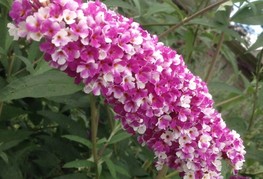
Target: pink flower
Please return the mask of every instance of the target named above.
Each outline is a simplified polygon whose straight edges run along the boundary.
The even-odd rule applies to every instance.
[[[52,38],[60,29],[60,24],[58,22],[54,22],[48,19],[44,21],[43,22],[41,26],[40,32],[42,33],[48,37]]]
[[[63,12],[63,19],[66,23],[67,24],[69,25],[75,23],[75,18],[76,20],[77,14],[75,12],[68,9],[65,9]]]
[[[59,47],[60,46],[64,46],[68,44],[68,42],[72,41],[71,40],[68,36],[68,33],[66,29],[62,29],[58,31],[54,36],[52,40],[52,42],[55,46]]]
[[[20,37],[37,41],[44,39],[40,46],[46,60],[52,67],[60,69],[75,79],[76,83],[82,82],[85,86],[84,92],[104,96],[107,103],[111,104],[116,114],[116,118],[120,120],[127,131],[132,134],[138,134],[138,141],[153,150],[156,158],[156,167],[158,171],[165,165],[178,170],[184,178],[200,178],[205,179],[212,178],[221,179],[221,158],[229,160],[234,171],[241,169],[244,162],[245,150],[240,136],[234,131],[229,130],[219,114],[213,107],[213,101],[206,85],[201,79],[190,72],[183,61],[183,57],[175,51],[159,42],[157,36],[151,35],[137,23],[110,10],[102,3],[98,1],[84,3],[80,0],[55,0],[51,1],[43,0],[15,0],[10,11],[10,15],[15,24],[8,24],[10,34],[16,41]]]

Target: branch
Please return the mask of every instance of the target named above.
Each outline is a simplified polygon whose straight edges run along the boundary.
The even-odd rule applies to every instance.
[[[263,55],[263,48],[258,56],[258,60],[256,70],[256,84],[255,89],[253,95],[253,104],[251,118],[250,116],[249,122],[248,131],[250,131],[254,124],[254,118],[256,110],[256,107],[258,99],[258,94],[259,86],[260,76],[261,62]]]
[[[215,7],[219,6],[219,5],[224,3],[230,0],[223,0],[221,1],[220,1],[210,5],[203,9],[186,18],[178,24],[175,25],[170,28],[164,32],[159,35],[159,38],[161,38],[167,35],[171,32],[178,28],[179,27],[183,25],[193,19],[202,14],[203,14],[212,9]]]
[[[96,98],[95,96],[91,94],[90,97],[91,115],[91,130],[92,148],[92,153],[95,165],[96,175],[96,179],[99,179],[98,160],[97,147],[97,136],[98,124],[99,114],[98,110],[96,106]]]
[[[204,80],[207,84],[209,80],[210,80],[214,66],[217,59],[219,55],[224,39],[224,32],[222,32],[217,46],[216,51],[216,52],[209,67],[208,71]]]
[[[162,169],[158,172],[158,174],[155,179],[164,179],[166,174],[168,170],[168,167],[164,165]]]

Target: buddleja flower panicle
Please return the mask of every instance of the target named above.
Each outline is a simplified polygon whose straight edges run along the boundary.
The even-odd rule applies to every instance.
[[[99,1],[83,3],[79,0],[15,0],[10,11],[10,15],[14,23],[8,25],[10,33],[16,41],[19,37],[29,40],[42,41],[40,47],[44,54],[45,59],[53,67],[63,71],[75,79],[76,83],[85,83],[84,91],[96,95],[103,95],[108,103],[113,107],[117,119],[121,120],[124,128],[131,134],[138,134],[138,141],[152,149],[156,157],[156,167],[158,171],[165,165],[178,170],[183,178],[193,178],[202,179],[213,178],[217,179],[221,178],[221,160],[226,159],[230,161],[234,171],[240,170],[244,161],[245,150],[240,136],[234,131],[228,129],[220,114],[213,107],[213,101],[206,84],[201,79],[190,72],[184,62],[183,57],[174,50],[159,42],[156,35],[150,35],[147,31],[142,29],[139,24],[109,9]]]

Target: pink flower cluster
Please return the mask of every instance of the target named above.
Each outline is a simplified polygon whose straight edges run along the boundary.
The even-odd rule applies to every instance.
[[[52,67],[62,70],[75,79],[77,83],[83,82],[85,86],[84,91],[96,95],[103,95],[108,103],[111,104],[116,114],[116,118],[121,120],[123,126],[129,133],[138,135],[139,142],[153,150],[156,157],[156,167],[159,171],[165,165],[178,170],[185,179],[217,179],[221,178],[221,159],[227,159],[235,172],[243,166],[245,149],[238,133],[227,128],[219,113],[213,107],[213,101],[205,83],[198,77],[192,74],[187,68],[181,55],[158,41],[157,37],[142,29],[139,24],[107,8],[103,3],[90,1],[83,3],[79,0],[15,0],[10,13],[14,23],[8,24],[10,34],[16,39],[20,37],[36,41],[44,40],[41,44],[41,50],[45,53],[45,58]]]

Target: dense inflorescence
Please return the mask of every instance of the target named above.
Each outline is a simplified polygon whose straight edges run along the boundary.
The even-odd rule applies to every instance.
[[[103,3],[90,1],[83,3],[79,0],[15,0],[10,11],[10,15],[14,23],[8,24],[10,34],[17,40],[22,37],[28,40],[39,41],[43,39],[40,48],[44,53],[45,59],[52,67],[62,70],[75,79],[76,83],[85,83],[84,91],[96,95],[103,95],[107,103],[111,104],[116,114],[116,119],[120,119],[125,130],[132,134],[137,134],[139,142],[153,150],[156,157],[156,167],[159,171],[165,165],[178,170],[184,178],[201,178],[205,179],[212,178],[221,178],[221,159],[227,159],[234,171],[240,170],[244,161],[244,146],[239,134],[227,128],[219,113],[213,107],[213,101],[205,83],[198,77],[192,74],[187,68],[180,54],[159,42],[157,36],[151,35],[141,28],[139,24],[107,8]]]

